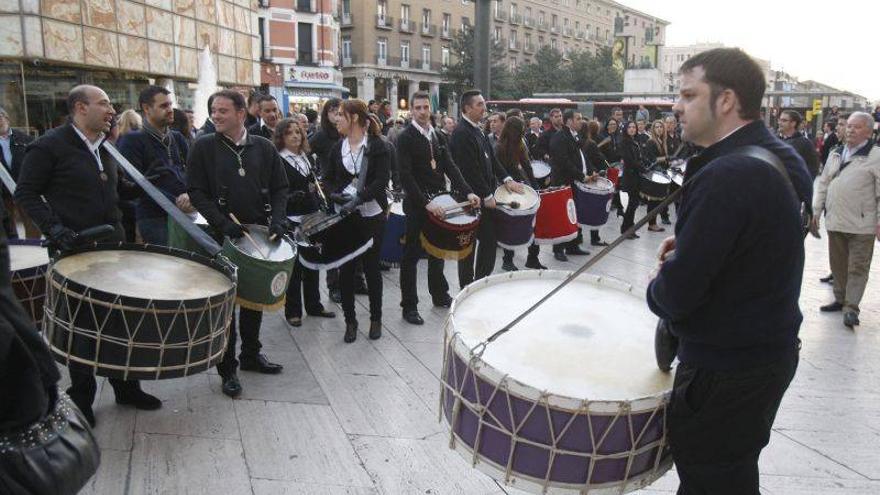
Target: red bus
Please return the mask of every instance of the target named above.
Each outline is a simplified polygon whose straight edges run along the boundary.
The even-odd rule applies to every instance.
[[[550,109],[559,108],[563,111],[567,109],[575,109],[581,112],[587,120],[595,118],[602,122],[606,121],[612,115],[614,108],[621,108],[625,120],[634,119],[640,105],[644,105],[649,112],[651,120],[661,118],[672,113],[674,102],[659,100],[617,102],[613,101],[579,102],[561,98],[526,98],[518,100],[487,100],[487,107],[490,112],[505,112],[511,109],[517,108],[521,110],[527,119],[536,116],[544,120],[549,118]]]

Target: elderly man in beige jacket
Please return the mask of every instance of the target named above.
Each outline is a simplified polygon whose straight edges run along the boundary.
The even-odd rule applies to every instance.
[[[868,113],[854,112],[847,121],[844,142],[830,153],[822,173],[815,183],[813,210],[816,214],[813,227],[817,229],[819,215],[824,209],[829,241],[830,262],[833,279],[834,302],[821,307],[821,311],[830,312],[843,310],[844,314],[843,322],[849,329],[859,324],[859,304],[864,294],[873,253],[875,236],[880,241],[880,148],[875,147],[871,139],[874,121]]]

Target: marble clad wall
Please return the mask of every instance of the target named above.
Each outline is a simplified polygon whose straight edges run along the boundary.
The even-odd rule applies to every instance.
[[[253,29],[256,1],[246,0],[0,0],[0,57],[35,57],[105,68],[115,68],[148,73],[153,76],[192,79],[198,78],[199,52],[207,45],[212,50],[219,81],[226,84],[259,85],[258,66],[258,38]]]

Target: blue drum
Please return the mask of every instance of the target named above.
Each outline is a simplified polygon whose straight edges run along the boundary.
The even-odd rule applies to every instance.
[[[405,240],[405,218],[402,205],[402,201],[398,200],[391,203],[389,209],[380,256],[381,261],[391,264],[399,264],[403,256],[403,248]]]
[[[521,194],[508,191],[505,186],[499,186],[494,193],[494,199],[498,202],[495,218],[495,230],[498,246],[504,249],[512,249],[531,244],[534,239],[534,231],[537,212],[541,203],[540,195],[531,187],[523,185],[525,191]]]
[[[596,227],[604,225],[607,222],[614,192],[614,185],[612,181],[605,178],[600,177],[595,180],[585,183],[576,180],[574,190],[574,200],[576,208],[578,225],[588,227]]]

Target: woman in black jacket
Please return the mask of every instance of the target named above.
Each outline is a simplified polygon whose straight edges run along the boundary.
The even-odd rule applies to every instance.
[[[589,121],[584,124],[579,132],[580,143],[583,154],[592,169],[600,173],[604,176],[608,168],[608,164],[599,149],[596,140],[599,133],[599,124],[595,121]],[[599,228],[590,229],[591,242],[591,246],[602,247],[609,245],[600,238]]]
[[[646,169],[657,167],[664,170],[668,168],[668,152],[667,148],[665,127],[662,121],[656,120],[652,125],[649,139],[643,148],[643,168]],[[647,202],[647,208],[649,212],[656,208],[665,197],[660,198],[649,196],[644,192],[640,192],[640,198]],[[652,215],[649,220],[648,230],[655,232],[662,232],[666,229],[657,225],[656,215]]]
[[[609,118],[602,133],[600,134],[597,146],[608,166],[617,166],[621,160],[621,133],[619,130],[620,123],[614,118]],[[618,216],[622,216],[622,204],[620,200],[619,187],[617,188],[611,205],[618,211]]]
[[[273,140],[285,165],[285,170],[290,187],[287,205],[287,215],[293,222],[298,224],[301,216],[318,211],[320,202],[316,186],[316,171],[314,163],[309,155],[310,151],[306,133],[294,119],[283,119],[278,123],[274,133]],[[329,318],[335,317],[335,313],[325,310],[320,300],[319,285],[319,273],[302,265],[298,256],[288,286],[285,307],[285,318],[291,326],[298,327],[302,325],[302,305],[304,298],[307,315]]]
[[[386,188],[390,178],[389,170],[391,158],[385,143],[381,138],[381,128],[368,116],[366,103],[360,100],[345,100],[339,107],[336,119],[337,129],[346,137],[334,146],[329,156],[329,166],[325,171],[324,180],[340,213],[358,215],[360,226],[373,241],[372,246],[359,257],[349,261],[340,268],[340,284],[346,327],[344,342],[349,343],[356,339],[358,326],[354,306],[354,282],[355,266],[358,258],[362,259],[367,284],[370,307],[370,339],[381,338],[382,280],[380,272],[379,259],[385,224],[385,212],[388,207]]]
[[[634,217],[639,205],[639,182],[642,169],[642,154],[640,146],[635,139],[637,128],[635,122],[629,122],[625,125],[620,147],[620,154],[623,165],[623,170],[620,182],[622,191],[628,192],[628,202],[621,227],[621,234],[634,224]],[[634,233],[627,238],[634,239],[639,237]]]

